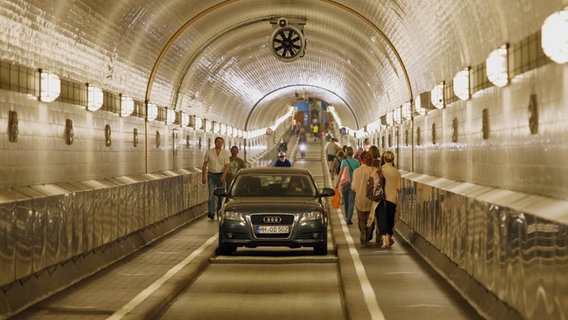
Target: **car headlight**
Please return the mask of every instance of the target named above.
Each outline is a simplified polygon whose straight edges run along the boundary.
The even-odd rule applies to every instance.
[[[322,213],[318,211],[313,211],[305,213],[304,213],[301,219],[301,221],[320,220],[322,219]]]
[[[226,220],[243,221],[244,221],[244,219],[242,215],[242,213],[233,211],[226,211],[222,213],[222,219]]]

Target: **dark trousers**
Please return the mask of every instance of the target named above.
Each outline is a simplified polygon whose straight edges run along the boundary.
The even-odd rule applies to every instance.
[[[207,177],[207,181],[209,194],[208,207],[208,217],[214,218],[215,214],[220,208],[222,199],[214,195],[214,190],[218,188],[224,188],[226,183],[219,181],[219,180],[223,173],[214,173],[208,172]]]
[[[377,207],[376,211],[375,211],[378,223],[379,231],[380,235],[393,235],[393,230],[395,221],[396,205],[397,204],[384,200]]]

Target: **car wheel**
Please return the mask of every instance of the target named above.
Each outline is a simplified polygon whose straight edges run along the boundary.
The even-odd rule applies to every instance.
[[[217,255],[232,255],[236,253],[236,247],[227,245],[219,245],[219,246],[217,249]]]
[[[314,246],[314,253],[317,255],[327,255],[328,251],[327,246],[327,236],[326,236],[323,243],[320,245]]]
[[[317,255],[327,255],[328,250],[327,249],[327,245],[323,246],[324,245],[314,246],[314,253]]]

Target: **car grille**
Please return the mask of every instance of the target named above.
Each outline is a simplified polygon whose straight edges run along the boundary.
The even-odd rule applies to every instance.
[[[292,214],[253,214],[255,215],[251,215],[251,222],[255,225],[292,225],[294,221],[294,217],[296,217]],[[271,219],[273,218],[279,218],[280,221],[272,221],[277,219]],[[269,222],[265,222],[265,218],[269,219]]]

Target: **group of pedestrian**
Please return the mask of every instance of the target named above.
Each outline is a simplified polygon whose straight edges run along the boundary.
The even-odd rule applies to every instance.
[[[394,152],[386,151],[381,155],[378,147],[365,141],[363,147],[358,150],[358,159],[355,158],[356,151],[351,146],[340,147],[336,138],[331,138],[326,147],[328,166],[332,177],[337,176],[335,187],[340,188],[344,206],[346,224],[353,224],[352,220],[355,210],[357,214],[357,223],[360,233],[360,241],[362,245],[369,246],[374,234],[376,234],[375,241],[383,248],[389,248],[394,242],[392,238],[399,192],[402,184],[400,172],[394,166]],[[239,149],[236,145],[230,148],[231,155],[223,148],[224,140],[221,136],[214,139],[214,148],[208,149],[205,155],[202,168],[202,183],[207,184],[209,189],[208,212],[209,219],[213,220],[221,205],[221,199],[214,196],[214,189],[227,187],[233,178],[240,169],[246,168],[246,163],[238,155]],[[292,167],[292,163],[286,157],[287,144],[282,139],[279,146],[279,155],[274,164],[275,167]],[[373,192],[379,188],[382,194],[379,200],[369,197],[368,186],[369,177],[373,177]]]
[[[202,167],[202,183],[208,185],[209,196],[208,197],[208,217],[211,222],[214,218],[221,206],[221,197],[216,197],[214,194],[215,189],[222,188],[229,186],[233,178],[240,169],[246,168],[246,163],[238,155],[239,150],[238,146],[232,146],[230,149],[231,155],[223,148],[224,140],[222,137],[216,137],[214,141],[214,148],[209,149],[206,151]]]
[[[381,155],[378,147],[365,141],[363,147],[358,150],[356,160],[354,148],[350,147],[345,148],[344,157],[340,164],[340,168],[335,185],[336,189],[340,187],[343,200],[346,224],[352,224],[353,214],[357,213],[357,223],[360,233],[360,243],[365,246],[371,246],[371,241],[376,234],[375,241],[383,248],[388,248],[394,244],[392,236],[395,222],[396,209],[398,204],[398,194],[401,189],[402,182],[400,172],[394,166],[394,152],[386,151]],[[379,187],[382,195],[379,200],[370,198],[367,185],[370,177],[373,177],[373,192]],[[349,174],[349,179],[343,176]],[[338,151],[337,157],[341,156]]]

